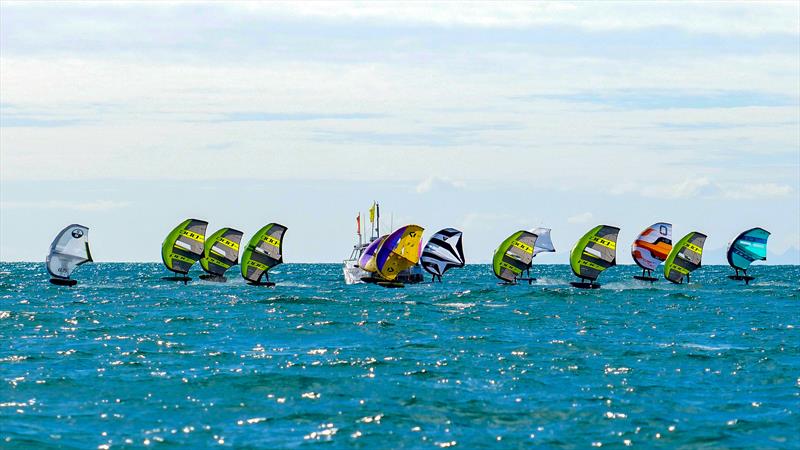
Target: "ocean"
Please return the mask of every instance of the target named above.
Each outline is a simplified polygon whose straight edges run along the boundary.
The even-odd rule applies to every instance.
[[[43,263],[0,263],[0,449],[77,448],[328,448],[622,448],[800,448],[800,266],[752,266],[755,281],[748,286],[728,280],[729,267],[706,266],[693,273],[691,285],[674,285],[663,280],[651,285],[630,279],[640,271],[634,266],[615,266],[601,275],[602,289],[586,292],[567,285],[574,279],[567,265],[534,265],[534,285],[500,286],[487,265],[473,265],[447,273],[444,282],[391,289],[365,285],[345,286],[339,264],[285,264],[270,273],[275,289],[244,285],[236,269],[226,285],[195,280],[186,285],[159,279],[169,273],[159,264],[100,263],[81,266],[73,276],[80,282],[74,289],[51,285]]]

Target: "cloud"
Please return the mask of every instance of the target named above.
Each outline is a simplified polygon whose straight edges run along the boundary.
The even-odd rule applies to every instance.
[[[76,125],[82,122],[78,120],[68,119],[39,119],[23,117],[16,117],[7,115],[3,115],[0,121],[0,127],[6,128],[13,127],[63,127]]]
[[[104,211],[128,207],[131,202],[123,202],[103,200],[96,200],[98,201],[82,202],[50,201],[38,202],[0,202],[0,209],[62,209],[82,211]]]
[[[569,4],[440,6],[384,4],[283,4],[223,6],[199,4],[37,7],[3,3],[0,78],[3,87],[2,124],[17,124],[0,132],[2,181],[129,179],[168,180],[321,180],[396,181],[422,193],[448,186],[448,180],[422,179],[431,174],[447,175],[475,186],[582,190],[629,180],[613,192],[675,198],[710,195],[715,186],[682,181],[687,174],[701,174],[723,185],[746,177],[796,187],[797,111],[797,99],[797,38],[768,34],[758,39],[714,37],[661,28],[650,30],[619,10],[650,16],[646,21],[678,23],[683,27],[705,27],[707,16],[752,26],[775,13],[770,5],[710,8],[705,5],[644,7],[587,7]],[[206,156],[225,161],[224,167],[204,167]],[[639,32],[585,32],[589,29],[627,30],[632,24]],[[531,101],[513,100],[532,93],[551,95]],[[731,10],[752,12],[745,21]],[[697,11],[697,15],[680,15],[681,10]],[[497,33],[498,27],[522,27]],[[11,122],[22,118],[40,122]]]
[[[282,121],[307,121],[330,120],[357,120],[384,117],[386,116],[382,114],[337,113],[287,113],[265,112],[233,112],[224,114],[222,117],[211,121],[220,122],[259,122]]]
[[[627,30],[651,28],[677,28],[689,31],[727,35],[740,33],[754,35],[772,32],[777,33],[797,34],[796,19],[799,7],[791,2],[759,4],[733,3],[624,3],[508,2],[432,3],[376,2],[372,3],[354,2],[321,3],[317,2],[294,2],[290,3],[270,2],[266,3],[246,3],[245,7],[253,13],[268,15],[282,14],[290,16],[302,16],[330,20],[399,22],[405,24],[427,24],[444,27],[464,26],[494,28],[519,28],[566,25],[589,30]]]
[[[688,178],[679,183],[668,186],[647,186],[643,188],[642,192],[644,196],[666,198],[672,199],[689,198],[712,193],[715,189],[710,180],[706,177],[699,177],[697,178]]]
[[[787,196],[793,192],[793,187],[786,185],[782,185],[774,183],[761,183],[759,184],[746,184],[736,185],[728,187],[723,190],[723,196],[732,199],[747,199],[770,198]]]
[[[448,188],[463,189],[466,184],[460,181],[455,181],[445,177],[430,176],[423,180],[416,185],[415,190],[416,194],[421,194],[426,193],[434,189]]]
[[[618,184],[612,187],[609,192],[615,195],[621,195],[634,193],[645,197],[671,199],[688,198],[711,194],[716,190],[716,186],[706,177],[699,177],[695,178],[687,178],[678,183],[643,183],[628,181]]]
[[[755,91],[729,90],[679,90],[657,89],[640,90],[620,89],[618,90],[599,90],[560,94],[549,94],[522,96],[517,99],[534,101],[539,100],[552,100],[573,103],[594,104],[610,108],[630,110],[687,109],[703,109],[736,108],[759,106],[792,106],[797,105],[799,100],[796,96],[775,94]],[[726,126],[718,123],[709,125],[705,123],[705,128],[718,128]]]
[[[585,212],[572,216],[567,219],[567,222],[573,224],[579,224],[589,222],[593,218],[593,214],[590,212]]]
[[[3,3],[4,28],[13,28],[15,24],[40,16],[53,17],[45,23],[49,32],[77,29],[84,31],[93,19],[103,24],[94,31],[105,35],[116,32],[126,34],[129,41],[158,41],[164,32],[158,25],[171,22],[177,34],[191,43],[216,29],[209,18],[218,17],[224,21],[242,26],[254,20],[270,20],[284,22],[314,22],[324,26],[333,23],[351,24],[355,23],[414,27],[516,29],[567,27],[590,31],[619,31],[653,29],[676,29],[694,33],[706,33],[727,36],[733,35],[798,34],[796,18],[800,12],[796,2],[685,2],[600,2],[596,3],[538,2],[379,2],[345,1],[330,2],[298,1],[294,2],[246,2],[181,4],[172,2],[152,3],[142,7],[135,2],[104,4],[79,3],[66,7],[58,2],[43,5],[8,2]],[[182,27],[183,22],[202,21],[207,27],[200,36],[193,36]],[[144,23],[146,37],[135,36],[138,29],[127,20],[130,16]],[[17,25],[35,37],[40,35]],[[76,20],[71,16],[77,16],[84,20]]]
[[[644,184],[633,182],[626,182],[615,185],[609,191],[615,195],[636,194],[650,198],[675,199],[706,198],[747,199],[760,199],[783,197],[793,193],[793,188],[789,185],[773,183],[720,183],[712,180],[707,177],[699,177],[695,178],[687,178],[678,183],[670,184]]]

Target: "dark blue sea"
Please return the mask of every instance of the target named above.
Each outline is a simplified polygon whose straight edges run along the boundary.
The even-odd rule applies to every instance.
[[[727,279],[728,267],[706,266],[694,273],[691,285],[673,285],[663,280],[651,285],[630,279],[638,270],[632,266],[617,266],[602,274],[603,289],[582,292],[567,285],[573,279],[567,265],[534,266],[534,285],[500,286],[486,265],[450,271],[442,284],[423,284],[400,289],[344,284],[340,265],[284,264],[271,273],[276,288],[251,287],[236,278],[224,285],[196,280],[186,285],[159,279],[168,273],[158,264],[86,264],[73,275],[80,283],[74,288],[51,286],[43,264],[0,263],[0,447],[5,449],[228,448],[591,448],[799,448],[800,436],[800,266],[754,266],[750,273],[758,278],[749,287]]]

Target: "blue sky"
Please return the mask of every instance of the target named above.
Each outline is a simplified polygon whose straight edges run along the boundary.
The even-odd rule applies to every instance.
[[[463,229],[468,260],[486,263],[497,243],[518,229],[549,225],[559,254],[543,256],[543,262],[563,262],[572,243],[587,229],[602,222],[622,227],[621,250],[644,228],[655,221],[672,221],[677,236],[696,229],[709,235],[707,263],[721,262],[726,241],[745,228],[761,225],[771,231],[770,261],[800,263],[800,11],[797,3],[468,3],[289,3],[174,4],[26,3],[2,2],[0,13],[0,260],[41,260],[59,227],[76,221],[90,227],[95,256],[103,261],[157,261],[162,237],[183,217],[207,218],[212,229],[229,225],[250,233],[271,220],[287,225],[286,260],[298,262],[334,262],[346,257],[353,242],[354,216],[377,198],[396,225],[416,221],[430,233],[449,225]],[[630,263],[629,251],[622,250],[618,260]]]

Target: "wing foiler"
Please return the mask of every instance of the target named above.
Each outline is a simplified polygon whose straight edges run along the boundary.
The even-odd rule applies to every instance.
[[[52,277],[49,282],[57,285],[72,286],[76,285],[77,281],[69,278],[78,266],[93,261],[91,255],[88,242],[88,227],[77,224],[71,224],[60,231],[51,244],[49,252],[46,258],[46,266],[49,273]]]
[[[440,282],[444,273],[453,268],[459,268],[464,267],[465,263],[462,240],[462,232],[453,228],[446,228],[434,234],[429,240],[423,250],[420,260],[423,269],[432,275],[434,281],[437,277]]]
[[[241,270],[242,276],[248,283],[254,285],[273,286],[276,284],[269,281],[268,272],[271,268],[283,263],[282,249],[284,233],[288,230],[285,226],[275,223],[270,223],[259,230],[251,239],[242,254],[241,263]]]
[[[754,261],[762,260],[766,260],[767,252],[767,241],[771,233],[762,228],[756,227],[745,231],[741,233],[728,245],[727,254],[727,260],[730,266],[736,270],[735,275],[730,275],[729,278],[739,281],[744,281],[747,285],[754,277],[747,275],[747,270]],[[744,274],[739,274],[740,269]]]
[[[521,230],[514,233],[505,239],[495,251],[493,257],[493,271],[496,277],[502,280],[506,283],[513,284],[522,279],[520,276],[524,271],[528,271],[531,267],[537,235],[529,231]],[[528,278],[526,279],[530,283],[532,279]]]
[[[225,274],[228,269],[234,265],[238,264],[240,243],[243,235],[241,231],[231,228],[226,227],[219,230],[206,239],[203,256],[200,260],[200,266],[207,273],[199,277],[205,280],[222,282],[226,281]]]
[[[389,287],[398,287],[403,284],[394,282],[400,273],[418,264],[421,251],[421,240],[424,229],[417,225],[407,225],[397,229],[386,237],[382,242],[375,255],[375,262],[377,269],[377,274],[381,280],[377,283]]]
[[[608,225],[598,225],[581,237],[570,251],[570,265],[574,274],[581,278],[581,282],[570,282],[574,287],[595,289],[601,286],[595,282],[601,273],[607,269],[616,265],[616,246],[620,228]]]
[[[652,271],[656,269],[667,257],[672,248],[672,226],[670,223],[660,222],[652,225],[640,233],[631,246],[631,253],[635,262],[642,270],[642,274],[634,276],[635,279],[652,282],[658,281],[658,278],[652,276]]]
[[[690,273],[701,267],[703,248],[707,235],[697,232],[690,232],[679,241],[672,249],[665,261],[664,268],[664,275],[667,280],[680,285],[685,277],[688,284]]]
[[[186,282],[191,279],[186,275],[194,264],[203,256],[205,240],[205,234],[208,226],[208,222],[196,219],[187,219],[174,228],[167,236],[163,242],[161,254],[163,263],[167,269],[180,275],[177,277],[164,277],[165,280]]]

